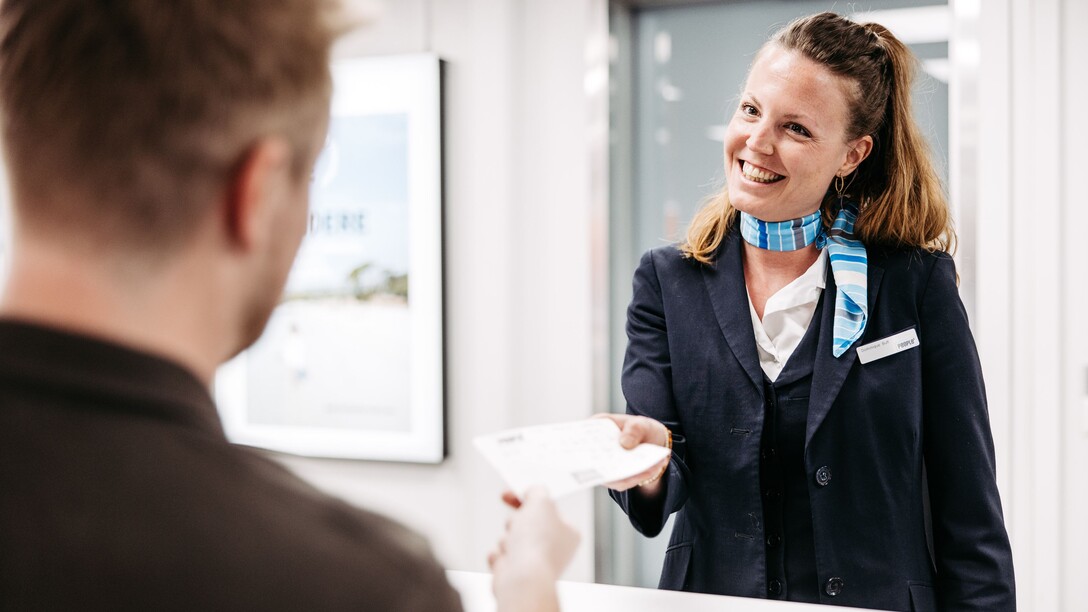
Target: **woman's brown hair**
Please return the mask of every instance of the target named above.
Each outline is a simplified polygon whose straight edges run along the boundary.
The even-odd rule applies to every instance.
[[[776,33],[767,44],[799,53],[854,84],[846,141],[870,134],[874,142],[871,153],[846,180],[848,196],[862,207],[854,231],[864,244],[953,251],[956,237],[944,191],[932,162],[929,149],[912,115],[911,92],[917,61],[913,53],[886,28],[876,23],[859,24],[828,11],[795,20]],[[724,236],[733,227],[738,213],[729,203],[726,189],[711,198],[694,217],[681,248],[684,255],[709,265]],[[830,226],[836,212],[838,195],[830,185],[822,206],[825,225]]]

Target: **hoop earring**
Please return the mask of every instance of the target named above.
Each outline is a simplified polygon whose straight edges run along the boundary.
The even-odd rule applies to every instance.
[[[844,197],[844,193],[846,186],[844,177],[840,175],[836,175],[834,183],[836,193],[840,200]]]

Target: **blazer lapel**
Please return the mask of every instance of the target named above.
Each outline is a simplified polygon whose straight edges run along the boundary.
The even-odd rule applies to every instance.
[[[829,265],[827,271],[826,284],[824,292],[825,300],[831,299],[824,304],[816,358],[814,364],[805,442],[806,448],[830,409],[856,359],[856,348],[861,344],[861,338],[839,358],[835,358],[832,353],[832,345],[834,328],[836,284]],[[868,263],[868,278],[867,297],[869,312],[869,322],[874,318],[875,304],[883,274],[883,269],[873,264],[871,257]]]
[[[739,236],[736,232],[729,232],[724,239],[715,266],[702,266],[703,277],[718,324],[733,354],[762,396],[763,390],[763,373],[759,363],[743,271],[741,244]]]

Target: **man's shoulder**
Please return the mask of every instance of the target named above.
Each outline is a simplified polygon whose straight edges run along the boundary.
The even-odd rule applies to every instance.
[[[358,507],[319,491],[275,462],[248,449],[238,448],[239,461],[245,464],[249,485],[241,487],[236,502],[240,511],[231,514],[232,529],[239,530],[238,565],[254,567],[263,564],[271,569],[263,575],[264,587],[276,592],[287,574],[291,576],[293,590],[315,594],[316,601],[326,601],[334,609],[364,603],[366,608],[397,610],[455,610],[460,608],[458,599],[425,538],[392,518]]]
[[[0,458],[12,458],[0,480],[21,490],[19,498],[0,499],[0,538],[8,544],[0,552],[0,589],[17,586],[25,607],[65,608],[83,601],[103,601],[103,607],[151,608],[168,599],[187,609],[313,609],[460,610],[459,600],[424,538],[394,520],[354,506],[323,493],[258,451],[229,444],[224,438],[135,416],[130,419],[94,419],[89,426],[60,428],[49,461],[33,460],[30,443],[0,450]],[[73,418],[41,415],[41,422],[68,423]],[[51,572],[68,577],[61,581],[47,579]],[[44,432],[30,436],[44,443]]]

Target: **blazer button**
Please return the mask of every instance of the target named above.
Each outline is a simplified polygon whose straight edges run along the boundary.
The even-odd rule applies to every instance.
[[[783,588],[782,582],[777,579],[773,579],[768,584],[768,593],[773,596],[777,596],[781,595]]]
[[[834,597],[842,592],[844,585],[842,578],[838,577],[832,577],[827,582],[825,586],[825,592],[829,597]]]
[[[815,478],[816,482],[819,486],[827,486],[831,479],[831,471],[828,466],[823,466],[818,468],[815,474]]]
[[[767,537],[766,542],[767,546],[773,548],[777,547],[781,542],[781,538],[777,534],[773,534]]]

